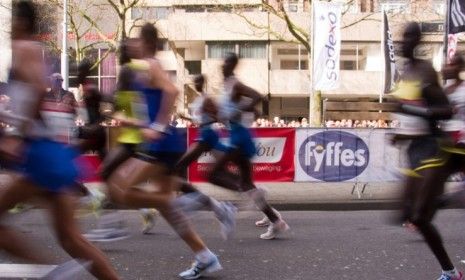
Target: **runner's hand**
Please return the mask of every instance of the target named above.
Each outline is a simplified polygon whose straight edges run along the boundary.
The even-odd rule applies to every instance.
[[[150,141],[154,141],[161,138],[162,134],[162,133],[152,129],[146,128],[144,129],[142,129],[142,134],[145,139]]]
[[[0,153],[10,160],[19,161],[21,158],[23,153],[24,145],[23,140],[15,136],[7,136],[0,138]]]

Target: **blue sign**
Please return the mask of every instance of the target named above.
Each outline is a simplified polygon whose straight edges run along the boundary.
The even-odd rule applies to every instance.
[[[298,160],[301,167],[309,176],[322,181],[331,182],[336,182],[348,180],[356,177],[362,173],[368,165],[369,161],[369,150],[367,144],[360,138],[356,135],[343,131],[323,131],[310,136],[303,142],[298,151]]]

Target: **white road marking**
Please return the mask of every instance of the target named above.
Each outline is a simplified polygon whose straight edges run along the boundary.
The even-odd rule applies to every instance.
[[[0,275],[2,279],[7,278],[30,278],[37,279],[45,276],[51,271],[57,267],[56,265],[47,265],[25,264],[0,264]]]

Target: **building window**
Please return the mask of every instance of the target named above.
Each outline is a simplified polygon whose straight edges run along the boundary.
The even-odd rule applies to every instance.
[[[207,43],[208,49],[208,58],[218,59],[222,59],[225,58],[227,53],[234,53],[236,52],[235,47],[237,46],[233,43],[227,42],[216,42],[212,43]]]
[[[205,12],[206,9],[205,6],[199,5],[189,5],[184,7],[186,13],[200,13]]]
[[[265,59],[266,57],[266,45],[265,43],[257,42],[245,42],[239,44],[239,54],[240,58]]]
[[[357,62],[353,60],[341,60],[340,63],[340,69],[343,70],[357,70]]]
[[[298,0],[288,0],[288,11],[291,12],[298,12]]]
[[[434,12],[435,12],[440,15],[445,15],[446,13],[446,7],[447,7],[446,3],[443,2],[445,1],[436,1],[434,2],[433,3],[433,8]]]
[[[185,67],[188,71],[190,75],[196,75],[201,74],[201,61],[185,61]]]
[[[164,38],[159,38],[157,41],[157,51],[167,51],[171,48],[169,48],[168,40]]]
[[[299,59],[293,60],[288,59],[290,60],[285,59],[287,60],[280,60],[280,69],[285,70],[307,70],[308,68],[308,61],[306,60],[301,60],[299,65]]]
[[[143,20],[147,20],[156,19],[158,20],[167,18],[171,11],[171,7],[158,7],[148,6],[144,6],[142,7],[136,7],[131,9],[131,19],[134,20],[140,19]]]
[[[334,0],[331,2],[341,3],[342,5],[342,9],[343,13],[349,13],[354,14],[359,13],[361,9],[361,5],[359,4],[359,0]]]
[[[410,13],[410,8],[409,1],[400,0],[392,1],[387,1],[385,0],[380,3],[380,11],[386,11],[387,13],[398,14],[403,14]]]
[[[114,51],[110,51],[106,49],[95,49],[87,54],[86,58],[92,62],[100,62],[97,67],[93,69],[88,78],[95,84],[102,93],[107,94],[112,94],[116,87],[116,69],[117,59],[116,55]],[[78,87],[77,80],[77,62],[71,56],[70,61],[70,75],[69,79],[70,87]]]
[[[277,54],[280,55],[298,55],[299,53],[299,49],[297,48],[281,48],[277,49]],[[300,54],[303,55],[307,55],[308,53],[309,52],[305,49],[302,49],[301,47]]]

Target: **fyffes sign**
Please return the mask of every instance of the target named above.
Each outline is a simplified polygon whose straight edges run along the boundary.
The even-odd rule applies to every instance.
[[[324,131],[313,135],[307,138],[302,144],[299,149],[299,163],[301,168],[310,176],[319,180],[331,182],[342,181],[348,180],[356,177],[362,173],[368,165],[369,161],[369,151],[368,147],[364,141],[356,135],[342,131]]]

